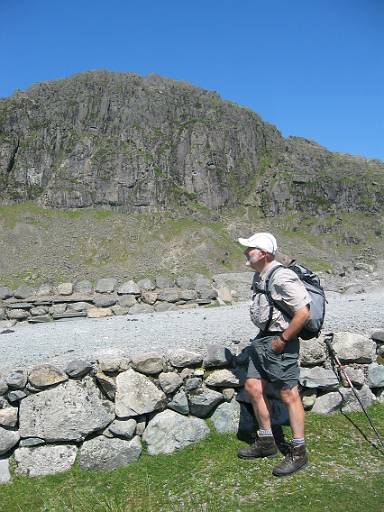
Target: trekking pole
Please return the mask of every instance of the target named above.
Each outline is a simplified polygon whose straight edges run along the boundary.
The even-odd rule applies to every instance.
[[[344,368],[339,359],[332,345],[334,333],[329,333],[325,335],[324,341],[326,345],[329,352],[331,358],[337,365],[338,369],[342,374],[349,386],[352,390],[356,398],[369,422],[370,425],[374,431],[379,442],[382,448],[384,449],[384,442],[382,437],[374,425],[365,408],[356,390]]]

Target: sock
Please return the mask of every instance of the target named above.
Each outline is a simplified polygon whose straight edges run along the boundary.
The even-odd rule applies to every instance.
[[[292,444],[296,446],[303,445],[305,444],[305,442],[304,438],[293,438],[291,441]]]
[[[273,436],[272,430],[271,428],[269,429],[259,429],[258,432],[259,437],[269,437]]]

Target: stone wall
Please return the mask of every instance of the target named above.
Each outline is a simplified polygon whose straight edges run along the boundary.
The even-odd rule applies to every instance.
[[[164,353],[150,352],[133,358],[105,356],[93,363],[75,359],[63,369],[44,364],[25,371],[16,369],[7,375],[0,375],[0,482],[10,481],[9,462],[14,457],[16,474],[43,475],[64,471],[72,465],[79,454],[80,468],[109,469],[135,462],[140,456],[144,441],[150,454],[168,453],[204,438],[210,431],[204,418],[210,417],[215,428],[220,432],[236,432],[241,439],[251,439],[257,427],[243,386],[248,359],[249,344],[238,344],[235,352],[218,345],[209,345],[204,353],[181,350]],[[323,338],[301,342],[300,363],[300,389],[305,409],[322,414],[328,414],[338,410],[349,411],[359,410],[359,405],[351,390],[341,385],[333,369]],[[384,331],[376,331],[371,338],[352,333],[336,333],[333,345],[366,407],[376,400],[384,404],[384,366],[378,363],[384,347]],[[287,410],[277,398],[276,390],[272,387],[267,391],[270,398],[273,425],[288,423]]]
[[[99,279],[94,287],[91,282],[85,280],[74,283],[68,282],[54,286],[50,284],[44,284],[36,290],[25,284],[12,291],[9,287],[0,285],[0,327],[10,327],[19,321],[27,321],[31,323],[39,323],[70,318],[85,317],[96,318],[117,315],[148,313],[191,308],[209,305],[218,305],[230,302],[236,297],[236,292],[222,284],[225,277],[217,276],[218,281],[212,280],[200,275],[196,275],[192,277],[180,277],[173,279],[163,276],[157,276],[155,280],[143,279],[137,282],[133,281],[121,282],[116,278],[109,278]],[[245,288],[248,296],[252,277],[252,273],[242,273],[240,281],[240,287]]]

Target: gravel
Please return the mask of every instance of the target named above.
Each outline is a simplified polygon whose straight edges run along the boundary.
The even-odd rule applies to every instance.
[[[182,348],[204,350],[207,345],[214,343],[235,347],[239,342],[246,342],[257,333],[249,318],[248,304],[242,303],[233,306],[177,311],[131,316],[112,317],[101,319],[78,319],[33,325],[22,323],[12,328],[13,332],[4,332],[0,330],[0,372],[4,373],[15,369],[30,368],[36,364],[47,363],[62,366],[74,359],[80,358],[92,361],[105,354],[132,356],[148,351],[157,350],[163,352],[172,349]],[[368,333],[373,329],[384,329],[384,289],[370,293],[344,295],[334,292],[327,292],[328,303],[326,320],[323,331],[344,331]]]

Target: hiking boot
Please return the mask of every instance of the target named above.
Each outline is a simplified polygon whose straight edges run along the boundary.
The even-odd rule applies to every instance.
[[[308,458],[306,450],[305,445],[294,445],[290,443],[288,446],[288,451],[284,459],[273,468],[272,473],[275,476],[283,476],[288,475],[297,471],[305,467],[308,462]]]
[[[249,459],[265,457],[273,457],[278,453],[278,449],[273,436],[264,436],[258,438],[254,443],[246,447],[239,449],[238,454],[238,458]]]

